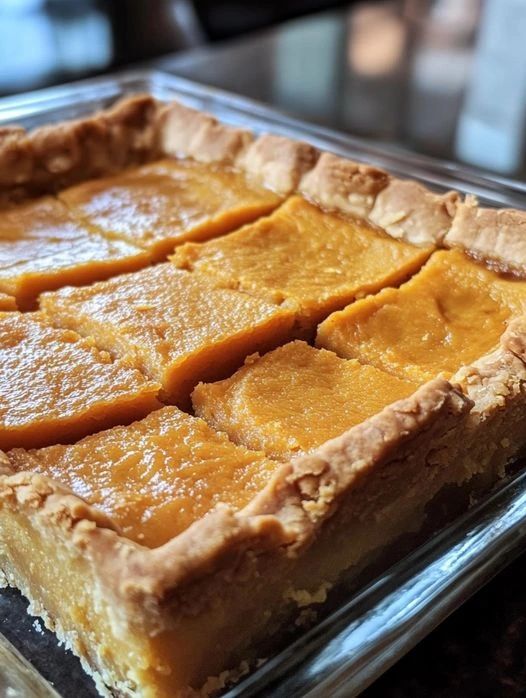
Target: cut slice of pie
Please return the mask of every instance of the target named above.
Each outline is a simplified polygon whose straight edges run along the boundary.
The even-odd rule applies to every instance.
[[[178,248],[171,259],[178,267],[204,273],[218,280],[222,284],[245,291],[274,302],[293,301],[298,305],[303,324],[311,328],[335,309],[341,308],[357,298],[402,281],[420,268],[432,251],[431,247],[420,248],[408,243],[397,241],[365,222],[324,211],[299,197],[292,197],[273,214],[224,237],[201,244],[189,243]]]
[[[87,437],[73,445],[57,445],[37,450],[14,449],[8,453],[11,467],[17,472],[28,471],[48,475],[108,515],[124,536],[151,548],[164,544],[220,504],[229,505],[234,511],[243,508],[264,486],[278,466],[263,455],[232,444],[224,434],[215,432],[200,419],[184,413],[174,407],[165,407],[128,426],[119,426]]]
[[[119,240],[109,240],[99,235],[74,218],[64,204],[51,197],[44,197],[33,202],[0,211],[0,291],[15,296],[19,307],[25,309],[34,306],[38,293],[70,284],[80,285],[146,266],[150,260],[149,254],[138,247]]]
[[[187,405],[191,391],[198,381],[223,377],[239,366],[247,355],[255,351],[265,351],[291,338],[295,316],[291,310],[234,290],[220,288],[206,278],[178,270],[168,262],[132,274],[124,275],[84,288],[67,288],[41,296],[41,306],[55,322],[72,329],[87,337],[93,337],[97,345],[126,360],[162,384],[165,397],[179,405]]]
[[[148,380],[136,370],[112,360],[106,352],[100,351],[91,343],[70,330],[55,329],[41,314],[0,313],[0,448],[29,447],[72,441],[90,433],[143,416],[158,405],[156,397],[160,385]]]
[[[383,407],[411,394],[416,390],[418,384],[398,379],[371,366],[362,365],[357,361],[341,359],[331,352],[316,349],[301,341],[296,341],[279,348],[261,357],[257,355],[247,358],[245,365],[229,378],[216,383],[198,385],[191,396],[196,413],[215,428],[227,433],[234,442],[263,451],[272,458],[284,460],[310,451],[380,411]]]
[[[62,192],[59,196],[79,217],[109,238],[119,238],[148,250],[155,260],[161,260],[179,244],[187,240],[204,240],[226,232],[268,213],[280,203],[281,198],[273,192],[249,183],[242,173],[223,166],[210,166],[190,161],[162,160],[115,176],[83,183]]]
[[[340,357],[355,358],[364,363],[369,363],[402,378],[422,382],[442,373],[449,377],[464,365],[468,365],[496,348],[510,318],[522,315],[526,307],[526,282],[500,276],[481,263],[477,263],[458,250],[436,252],[418,274],[398,289],[385,289],[378,294],[359,301],[330,316],[318,328],[317,345],[335,351]]]

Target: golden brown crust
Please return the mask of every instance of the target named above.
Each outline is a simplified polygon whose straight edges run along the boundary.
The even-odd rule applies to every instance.
[[[232,127],[221,123],[211,115],[191,108],[177,102],[172,102],[160,109],[157,122],[159,147],[165,154],[177,157],[190,157],[202,162],[214,162],[232,165],[253,140],[253,135],[247,130]]]
[[[0,464],[0,474],[8,476],[2,479],[0,486],[0,498],[10,501],[18,506],[39,511],[49,522],[68,529],[72,528],[81,521],[92,522],[95,526],[111,530],[117,530],[110,518],[71,493],[67,488],[45,476],[32,472],[9,473],[8,459],[5,454],[1,453]]]
[[[460,387],[473,401],[474,405],[462,429],[458,433],[457,440],[448,453],[452,473],[456,473],[452,479],[460,485],[475,478],[479,482],[472,488],[474,492],[487,492],[497,480],[505,475],[507,465],[523,453],[526,446],[526,367],[523,361],[508,349],[504,337],[502,344],[498,349],[475,362],[470,366],[462,367],[451,380],[457,382]]]
[[[111,108],[84,119],[45,126],[28,133],[18,127],[10,130],[0,138],[0,204],[5,204],[65,187],[82,180],[116,171],[130,165],[142,162],[154,156],[157,151],[157,136],[155,126],[155,117],[158,107],[156,101],[148,95],[139,95],[119,102]]]
[[[382,228],[393,237],[418,245],[436,245],[441,243],[450,228],[459,199],[458,193],[451,191],[441,195],[433,193],[417,182],[408,180],[401,180],[392,178],[387,187],[379,193],[369,217],[371,221]]]
[[[328,153],[322,153],[315,167],[304,176],[298,190],[309,199],[325,208],[360,217],[367,218],[374,204],[377,195],[388,185],[389,175],[384,171],[374,167],[359,163]]]
[[[526,363],[526,315],[524,315],[511,321],[501,339],[501,345]]]
[[[450,229],[445,238],[445,246],[450,247],[459,247],[476,257],[493,261],[505,271],[512,270],[526,276],[526,212],[513,209],[491,209],[479,207],[475,197],[469,195],[463,203],[459,204]]]
[[[284,195],[290,194],[296,191],[304,174],[313,167],[319,156],[318,150],[310,144],[271,134],[265,134],[256,139],[238,159],[237,164],[251,177],[264,186]]]
[[[493,352],[481,358],[469,366],[462,366],[452,379],[474,402],[472,412],[479,420],[481,415],[485,418],[496,408],[504,409],[510,399],[523,392],[523,384],[526,380],[526,367],[523,361],[512,351],[508,350],[506,346],[507,342],[503,341],[503,345]],[[523,336],[521,342],[525,341]]]

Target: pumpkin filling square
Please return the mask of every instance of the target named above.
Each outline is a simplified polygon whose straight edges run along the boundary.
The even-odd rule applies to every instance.
[[[346,358],[354,358],[377,367],[401,378],[422,382],[442,373],[448,378],[462,366],[469,364],[496,348],[509,320],[523,313],[526,302],[526,282],[503,277],[469,258],[459,250],[436,252],[418,274],[398,289],[385,289],[376,295],[364,299],[330,316],[319,326],[316,344]]]
[[[215,428],[227,433],[231,440],[252,449],[264,451],[269,457],[281,460],[309,452],[326,441],[337,436],[382,410],[385,406],[414,392],[417,386],[413,382],[401,380],[371,366],[363,366],[358,361],[341,359],[331,352],[314,348],[302,341],[294,341],[263,356],[251,356],[233,376],[220,382],[198,385],[191,396],[195,412]]]
[[[291,338],[295,320],[293,311],[237,291],[218,287],[208,279],[177,269],[168,262],[131,274],[125,275],[84,288],[68,288],[42,295],[41,307],[58,323],[94,339],[97,345],[138,368],[151,378],[162,383],[165,398],[183,407],[188,403],[191,390],[201,380],[214,380],[228,375],[240,365],[249,353],[268,350]]]
[[[149,547],[160,546],[180,533],[219,504],[226,504],[240,510],[266,483],[278,465],[259,452],[253,452],[230,442],[225,434],[215,432],[200,419],[186,414],[175,407],[165,407],[128,426],[119,426],[87,437],[73,445],[57,445],[35,450],[14,449],[7,454],[14,471],[31,471],[49,476],[110,516],[124,536]]]
[[[35,201],[14,207],[0,212],[0,292],[14,296],[20,309],[27,309],[33,306],[39,293],[70,284],[81,285],[146,266],[150,260],[149,255],[138,247],[121,240],[110,240],[98,234],[75,218],[64,204],[52,197],[44,197]]]
[[[6,450],[15,447],[33,447],[72,441],[92,432],[142,417],[158,405],[156,397],[160,385],[146,379],[139,371],[112,360],[107,352],[100,351],[73,331],[53,328],[39,313],[0,313],[0,449]]]
[[[201,244],[189,243],[178,248],[170,260],[180,268],[201,272],[217,279],[224,284],[276,302],[291,301],[297,303],[304,323],[311,328],[331,312],[368,293],[373,293],[385,286],[401,282],[421,267],[431,253],[431,248],[421,248],[393,239],[365,223],[324,211],[297,196],[291,198],[271,215],[224,237]]]
[[[180,243],[189,240],[203,240],[225,233],[272,211],[282,201],[279,196],[270,191],[251,184],[242,173],[229,168],[195,162],[167,159],[136,168],[115,176],[85,182],[61,192],[60,197],[74,212],[105,235],[135,244],[149,251],[156,260],[161,260]]]

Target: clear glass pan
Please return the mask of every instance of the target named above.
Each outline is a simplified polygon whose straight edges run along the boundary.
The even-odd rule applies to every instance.
[[[482,502],[348,600],[306,634],[270,660],[228,693],[228,698],[270,695],[276,698],[355,696],[413,646],[526,546],[526,477],[525,473],[515,477]],[[212,112],[226,122],[241,124],[258,132],[267,131],[307,140],[324,149],[382,166],[401,176],[416,178],[435,188],[453,188],[476,194],[488,204],[521,207],[526,205],[525,187],[521,183],[496,179],[450,163],[441,163],[423,156],[383,151],[373,144],[293,119],[252,101],[163,73],[150,71],[118,74],[0,100],[0,125],[15,122],[30,127],[87,114],[128,93],[148,92],[160,99],[180,99],[190,105]],[[58,694],[15,652],[10,655],[9,643],[0,636],[0,695],[25,696],[52,696]],[[7,692],[7,681],[11,681],[12,693]]]

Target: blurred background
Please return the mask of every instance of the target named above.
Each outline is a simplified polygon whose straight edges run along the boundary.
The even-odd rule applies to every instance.
[[[328,0],[0,0],[0,96],[136,65],[154,65],[187,77],[255,98],[303,118],[400,148],[474,166],[522,182],[526,179],[526,0],[390,0],[348,3]]]

